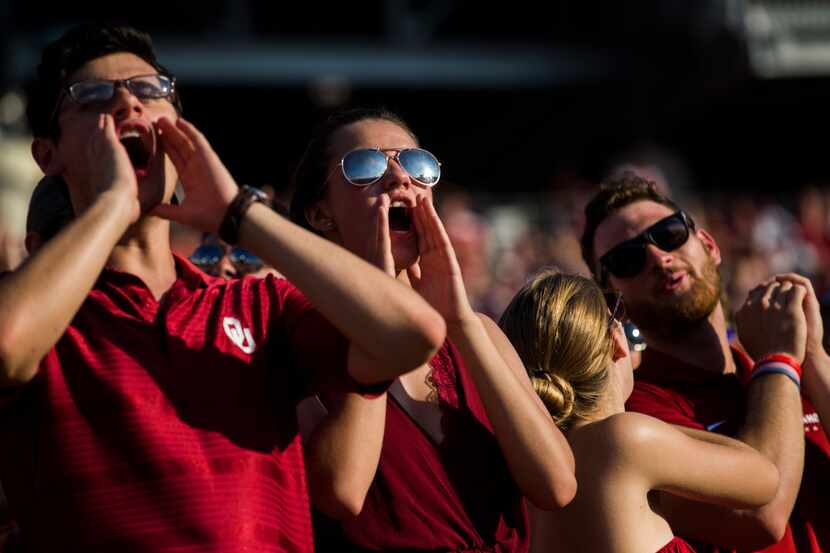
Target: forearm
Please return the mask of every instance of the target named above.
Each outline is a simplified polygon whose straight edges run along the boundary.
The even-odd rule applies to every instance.
[[[355,394],[347,394],[338,400],[336,405],[329,406],[329,413],[312,433],[305,445],[305,457],[310,498],[314,506],[332,518],[342,519],[358,515],[362,509],[363,503],[376,473],[383,442],[386,406],[386,394],[372,399]]]
[[[758,451],[775,465],[779,473],[779,484],[777,493],[771,502],[757,510],[757,517],[772,534],[782,534],[794,505],[800,486],[804,461],[804,437],[801,399],[798,389],[789,378],[783,375],[767,375],[755,379],[749,384],[745,421],[737,437]]]
[[[442,344],[445,336],[445,325],[441,316],[413,291],[341,247],[295,225],[261,204],[254,204],[243,220],[240,231],[240,243],[274,266],[302,291],[322,314],[356,346],[377,362],[352,374],[359,382],[370,383],[389,380],[428,361]]]
[[[574,460],[571,450],[564,437],[555,425],[547,411],[543,409],[529,385],[525,386],[506,362],[489,336],[484,323],[479,317],[474,315],[461,322],[449,325],[449,337],[458,349],[473,379],[495,433],[496,438],[515,481],[525,496],[539,508],[551,510],[563,507],[572,499],[576,491]]]
[[[745,550],[762,549],[780,540],[784,531],[799,487],[803,463],[804,443],[799,392],[792,382],[784,375],[767,375],[752,381],[747,394],[746,420],[737,437],[744,442],[745,447],[751,447],[775,465],[778,471],[779,483],[774,498],[764,506],[753,509],[738,509],[704,503],[666,493],[660,493],[659,509],[677,534],[723,547]],[[681,429],[686,434],[708,442],[740,448],[734,441],[714,433]]]
[[[38,363],[61,336],[92,288],[114,247],[129,225],[129,213],[135,200],[115,191],[103,194],[85,211],[39,250],[15,272],[0,280],[0,386],[20,385],[29,381],[35,376]]]
[[[675,535],[728,549],[735,549],[741,551],[754,551],[763,549],[777,542],[779,538],[769,531],[758,518],[755,510],[739,510],[700,502],[675,495],[669,492],[658,492],[654,497],[658,498],[655,508],[669,523]]]
[[[673,425],[674,428],[692,438],[712,444],[721,445],[738,449],[749,449],[754,450],[754,448],[739,440],[714,432],[703,430],[695,429],[678,425]]]

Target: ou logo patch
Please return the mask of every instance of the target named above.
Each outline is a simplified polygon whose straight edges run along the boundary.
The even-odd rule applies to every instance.
[[[252,353],[256,350],[256,345],[251,333],[250,329],[242,327],[240,321],[235,318],[229,317],[224,317],[223,322],[224,330],[229,339],[244,352],[248,354]]]

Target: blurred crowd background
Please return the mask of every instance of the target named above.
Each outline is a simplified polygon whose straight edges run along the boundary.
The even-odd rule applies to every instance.
[[[152,33],[162,61],[176,73],[186,116],[202,129],[240,182],[264,187],[282,204],[290,199],[290,175],[315,122],[331,110],[354,105],[381,104],[401,113],[443,164],[444,176],[436,191],[439,208],[458,252],[472,300],[480,310],[497,317],[529,274],[547,264],[586,273],[578,248],[585,202],[605,175],[624,168],[644,173],[688,209],[699,225],[711,231],[723,251],[725,293],[732,305],[739,305],[749,288],[771,273],[792,270],[811,276],[821,296],[830,289],[830,165],[825,136],[830,124],[830,2],[790,0],[643,0],[639,2],[556,1],[539,4],[453,1],[378,0],[356,3],[277,3],[261,0],[145,1],[139,13],[126,14],[124,6],[97,1],[44,6],[19,0],[0,0],[0,269],[14,267],[26,257],[23,245],[27,200],[40,175],[31,159],[24,115],[26,90],[41,47],[77,22],[100,20],[128,23]],[[188,256],[201,237],[174,226],[175,249]]]

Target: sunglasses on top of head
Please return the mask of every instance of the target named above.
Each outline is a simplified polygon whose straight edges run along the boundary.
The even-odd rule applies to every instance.
[[[238,277],[258,271],[264,266],[264,263],[259,257],[244,249],[236,247],[230,248],[226,248],[218,244],[202,244],[194,250],[190,257],[191,262],[204,272],[213,276],[220,276],[221,271],[220,266],[221,260],[227,255],[230,262],[236,271]]]
[[[101,104],[109,101],[114,97],[116,89],[123,86],[133,95],[140,100],[160,99],[172,97],[175,91],[175,77],[157,74],[135,76],[127,79],[105,80],[83,80],[70,84],[62,89],[51,116],[50,120],[54,121],[58,114],[64,100],[66,96],[79,105],[86,105]]]
[[[441,164],[434,155],[426,150],[419,148],[390,149],[385,151],[380,149],[365,148],[353,150],[345,154],[339,164],[345,179],[355,186],[362,187],[370,185],[380,180],[388,171],[390,159],[396,161],[413,180],[423,186],[431,187],[439,182],[441,171]],[[386,151],[395,151],[391,156]]]
[[[600,257],[599,261],[601,268],[617,278],[631,278],[637,276],[644,268],[647,261],[646,249],[649,243],[666,252],[672,251],[684,245],[695,228],[694,223],[690,216],[680,210],[665,218],[660,220],[635,237],[617,245]]]

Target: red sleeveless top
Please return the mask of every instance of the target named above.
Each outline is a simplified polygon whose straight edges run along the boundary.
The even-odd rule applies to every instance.
[[[315,527],[318,551],[417,551],[513,553],[528,551],[528,519],[522,495],[513,481],[473,382],[456,350],[448,341],[431,361],[442,414],[443,441],[439,444],[423,431],[391,395],[388,400],[385,434],[378,470],[359,517],[341,523],[335,538],[327,521]]]

